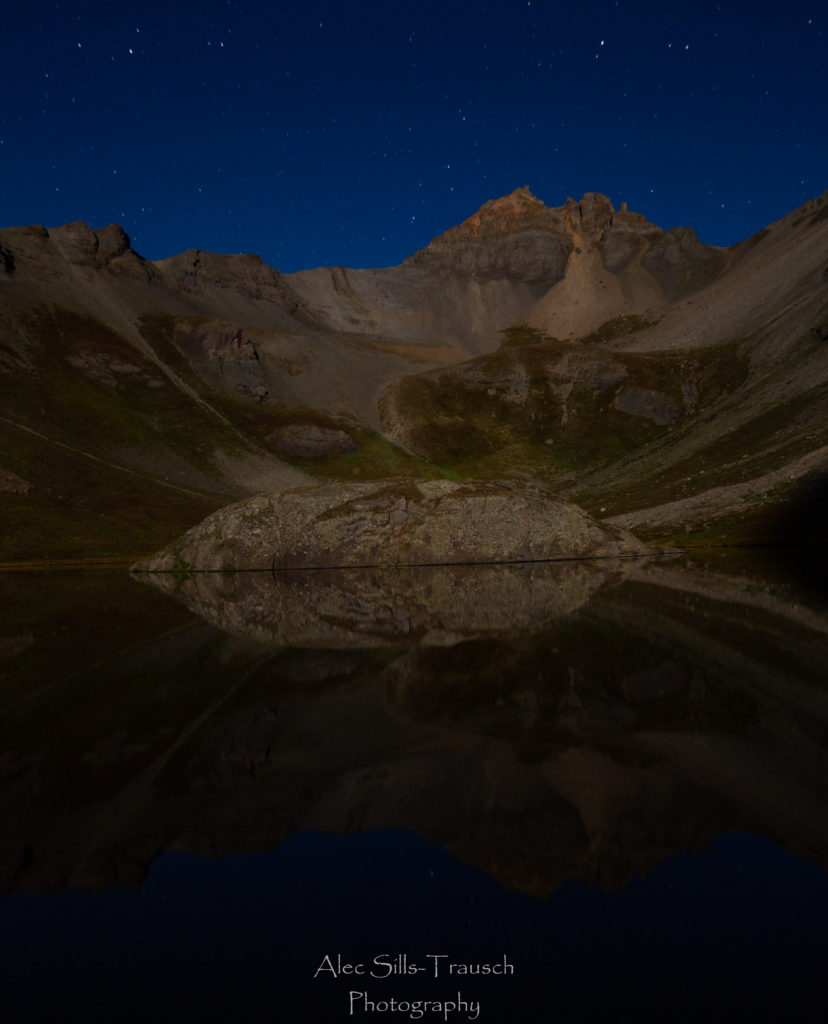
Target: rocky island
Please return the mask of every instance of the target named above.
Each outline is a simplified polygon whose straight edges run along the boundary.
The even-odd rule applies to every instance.
[[[299,488],[248,499],[215,512],[159,554],[136,564],[134,570],[147,572],[331,568],[379,566],[543,561],[557,559],[631,556],[648,554],[652,550],[623,528],[600,524],[575,505],[555,498],[547,488],[531,482],[503,481],[498,482],[394,479],[365,483],[340,483]]]

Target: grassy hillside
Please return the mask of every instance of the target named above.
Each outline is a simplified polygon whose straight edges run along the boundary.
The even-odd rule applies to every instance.
[[[167,315],[147,316],[141,323],[142,334],[156,360],[102,321],[58,306],[43,306],[18,319],[19,339],[0,371],[0,561],[101,557],[133,559],[164,546],[211,511],[258,489],[245,479],[244,466],[272,467],[275,489],[281,475],[286,486],[316,479],[372,479],[390,475],[433,476],[440,471],[361,424],[350,421],[346,424],[358,448],[348,455],[318,458],[278,457],[267,440],[275,428],[295,422],[335,428],[343,426],[341,420],[309,409],[277,407],[254,402],[215,388],[199,377],[172,341],[175,318]]]

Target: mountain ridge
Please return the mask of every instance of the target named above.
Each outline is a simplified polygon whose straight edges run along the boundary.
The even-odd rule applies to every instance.
[[[82,223],[0,229],[0,477],[0,515],[7,526],[3,558],[98,552],[98,520],[110,521],[105,553],[124,547],[118,522],[138,515],[122,484],[129,473],[144,481],[176,523],[144,522],[129,556],[169,539],[221,502],[320,479],[372,479],[378,476],[527,472],[597,512],[625,514],[699,495],[700,459],[715,463],[717,482],[744,487],[746,467],[762,482],[791,466],[792,482],[820,472],[826,410],[828,194],[815,198],[745,241],[725,249],[702,244],[690,228],[662,229],[596,192],[549,208],[524,187],[483,207],[395,267],[371,269],[324,267],[284,275],[252,254],[215,254],[193,249],[155,262],[142,259],[118,224],[95,230]],[[171,512],[164,496],[172,485],[196,493],[198,507]],[[691,529],[705,535],[710,518],[694,517]],[[68,540],[57,540],[67,521],[78,525]],[[679,510],[670,529],[686,527]]]

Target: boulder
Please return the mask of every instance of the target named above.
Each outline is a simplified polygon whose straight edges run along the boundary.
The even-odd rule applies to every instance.
[[[447,564],[538,561],[567,558],[613,557],[649,554],[650,549],[625,530],[597,522],[577,506],[557,499],[544,486],[522,481],[494,482],[392,479],[366,483],[332,483],[257,496],[216,511],[165,550],[136,565],[133,569],[154,572],[244,569],[298,569],[390,565]]]
[[[28,494],[31,489],[31,484],[12,471],[0,466],[0,492],[19,494]]]
[[[346,454],[357,450],[358,445],[347,432],[339,429],[322,427],[314,424],[291,424],[276,429],[266,439],[279,451],[292,456],[313,458],[336,454]]]

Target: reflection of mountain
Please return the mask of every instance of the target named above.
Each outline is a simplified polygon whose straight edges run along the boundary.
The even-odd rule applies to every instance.
[[[540,631],[550,622],[582,606],[603,583],[621,579],[632,563],[617,559],[527,564],[323,570],[309,572],[249,573],[142,574],[136,577],[172,594],[212,625],[230,633],[300,648],[393,647],[448,645],[470,638]]]
[[[98,576],[62,595],[53,584],[49,609],[38,617],[26,614],[27,600],[44,598],[41,579],[1,579],[14,615],[0,649],[0,778],[0,885],[3,891],[136,884],[156,854],[172,847],[206,855],[272,848],[299,828],[344,832],[376,828],[411,828],[510,885],[542,896],[569,877],[616,887],[680,850],[705,848],[721,833],[738,827],[764,835],[821,865],[828,866],[828,695],[824,682],[828,653],[826,622],[750,581],[727,580],[662,565],[638,566],[626,580],[599,590],[588,603],[535,633],[491,634],[443,648],[355,646],[349,649],[296,649],[220,633],[152,589]]]

